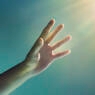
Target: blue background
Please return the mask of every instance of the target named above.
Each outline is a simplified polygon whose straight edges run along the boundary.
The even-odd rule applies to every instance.
[[[93,0],[0,0],[0,71],[1,73],[12,67],[17,64],[23,60],[35,41],[38,37],[43,29],[50,19],[55,18],[56,22],[55,27],[60,23],[64,23],[65,27],[63,31],[56,37],[52,43],[57,40],[59,40],[65,36],[66,35],[70,34],[73,36],[73,40],[70,42],[59,48],[56,52],[69,48],[72,50],[72,53],[68,56],[58,60],[54,61],[52,65],[45,71],[39,75],[35,77],[34,77],[26,82],[12,93],[11,95],[95,95],[95,41],[95,1]]]

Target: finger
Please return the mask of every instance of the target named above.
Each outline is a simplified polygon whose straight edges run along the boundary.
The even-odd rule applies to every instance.
[[[71,50],[65,50],[65,51],[55,54],[53,54],[53,59],[60,58],[58,57],[63,57],[71,53]]]
[[[57,33],[63,29],[64,25],[62,24],[60,24],[54,31],[50,33],[50,35],[46,38],[46,42],[49,43],[50,43],[53,38],[54,38]]]
[[[39,54],[38,53],[42,47],[44,43],[43,39],[41,37],[40,40],[39,38],[31,49],[29,53],[28,52],[28,57],[31,57],[37,55],[35,54]]]
[[[45,39],[53,26],[55,22],[55,20],[54,19],[50,20],[50,21],[47,25],[43,30],[40,36],[41,38]]]
[[[53,50],[59,47],[63,44],[70,40],[71,40],[72,37],[69,35],[67,36],[62,40],[59,41],[52,46],[52,50]]]
[[[44,43],[43,39],[41,37],[34,45],[33,49],[33,53],[36,54],[39,52],[42,47]]]

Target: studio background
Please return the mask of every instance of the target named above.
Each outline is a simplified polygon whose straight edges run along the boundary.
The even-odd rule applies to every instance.
[[[73,37],[72,41],[59,48],[56,52],[59,51],[70,48],[73,52],[68,56],[58,60],[54,61],[52,65],[45,71],[39,75],[30,79],[12,93],[11,95],[95,95],[95,0],[0,0],[0,73],[1,73],[12,67],[22,61],[25,57],[28,52],[29,51],[40,34],[42,30],[46,25],[50,19],[55,18],[56,22],[56,23],[53,29],[58,25],[63,22],[65,26],[64,30],[59,33],[56,37],[51,44],[57,40],[59,40],[65,36],[69,34]]]

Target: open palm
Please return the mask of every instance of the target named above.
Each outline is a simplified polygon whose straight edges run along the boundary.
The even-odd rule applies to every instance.
[[[51,62],[52,61],[57,58],[62,57],[60,56],[64,56],[70,53],[70,50],[66,50],[61,52],[56,53],[58,54],[53,54],[53,50],[54,50],[63,44],[71,39],[71,38],[70,34],[69,36],[67,36],[61,40],[55,43],[54,43],[51,47],[49,43],[51,42],[58,32],[59,32],[63,29],[64,25],[62,24],[61,24],[58,26],[51,32],[50,31],[53,26],[55,22],[55,20],[51,20],[48,24],[43,30],[40,36],[30,51],[28,55],[28,58],[33,58],[37,60],[35,61],[38,61],[37,65],[35,70],[40,71],[44,70],[44,68],[45,70],[47,66],[48,68],[48,66]],[[40,57],[38,60],[38,53]]]

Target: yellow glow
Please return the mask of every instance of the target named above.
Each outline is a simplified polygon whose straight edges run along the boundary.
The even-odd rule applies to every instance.
[[[67,48],[71,48],[78,44],[78,43],[83,41],[88,37],[90,37],[90,35],[93,35],[93,31],[95,31],[95,27],[94,29],[95,25],[95,0],[80,0],[78,1],[74,0],[74,2],[70,2],[70,4],[68,1],[68,4],[62,9],[61,10],[60,12],[63,13],[63,9],[65,10],[66,11],[72,12],[71,16],[71,20],[72,19],[78,24],[75,26],[75,30],[70,32],[72,32],[71,36],[72,34],[73,38],[73,42],[72,40],[69,44],[64,45],[58,49],[57,50],[56,52],[61,51]],[[53,42],[60,39],[64,33],[64,29],[62,34],[61,32],[60,34],[61,35],[57,37],[56,40],[53,41]]]

